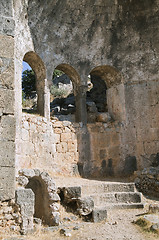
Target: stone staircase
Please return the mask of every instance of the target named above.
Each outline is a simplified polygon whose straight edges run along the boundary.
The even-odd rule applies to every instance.
[[[73,181],[72,187],[69,182],[69,186],[59,187],[59,188],[62,193],[62,198],[65,204],[71,206],[71,202],[75,207],[75,201],[80,214],[85,215],[92,214],[92,218],[93,222],[98,222],[106,218],[108,210],[119,209],[128,209],[143,208],[144,206],[142,199],[142,194],[136,190],[134,183],[110,182],[86,180],[83,183],[82,179],[78,184]]]

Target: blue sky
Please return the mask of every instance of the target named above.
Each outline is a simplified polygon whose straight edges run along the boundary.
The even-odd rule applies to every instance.
[[[31,68],[27,63],[23,61],[23,68],[22,72],[28,69],[29,71]]]

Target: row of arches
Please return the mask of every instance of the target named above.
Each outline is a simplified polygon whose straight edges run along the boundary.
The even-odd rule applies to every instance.
[[[88,106],[95,104],[94,106],[98,112],[108,112],[107,99],[107,90],[113,87],[122,83],[123,79],[121,74],[118,70],[111,66],[106,65],[98,66],[94,68],[90,72],[85,78],[85,80],[81,81],[80,75],[75,69],[75,68],[68,64],[63,63],[58,65],[55,69],[60,71],[67,75],[67,77],[71,80],[73,88],[72,91],[72,95],[75,100],[75,111],[76,121],[85,121],[84,119],[87,111],[86,106],[86,102]],[[42,116],[49,118],[50,116],[50,94],[49,96],[50,90],[49,91],[50,85],[47,79],[46,72],[46,68],[44,63],[41,59],[35,52],[32,51],[25,54],[23,61],[29,64],[35,74],[36,82],[37,104],[37,112]]]

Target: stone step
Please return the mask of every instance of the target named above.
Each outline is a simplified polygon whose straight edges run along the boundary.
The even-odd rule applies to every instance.
[[[125,203],[119,203],[117,204],[107,204],[103,206],[98,207],[94,207],[93,211],[92,212],[92,221],[95,222],[100,222],[107,219],[107,216],[109,212],[110,209],[111,211],[117,209],[135,209],[144,208],[144,204],[142,203],[133,203],[129,204]]]
[[[109,193],[93,194],[89,196],[93,199],[95,207],[96,206],[104,206],[104,205],[112,203],[113,204],[118,204],[123,203],[128,204],[137,203],[141,203],[142,199],[142,194],[137,192],[116,192],[112,193]]]
[[[82,185],[81,188],[81,194],[82,196],[86,195],[97,194],[103,193],[116,192],[135,192],[135,184],[133,183],[116,183],[118,182],[112,183],[103,183],[103,182],[98,184]]]
[[[98,206],[94,208],[97,209],[95,208],[106,209],[107,211],[111,210],[120,209],[137,209],[144,208],[144,204],[142,203],[119,203],[115,204],[107,204],[102,207],[100,206],[99,208]]]

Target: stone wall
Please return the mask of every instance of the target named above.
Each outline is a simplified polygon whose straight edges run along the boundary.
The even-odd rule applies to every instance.
[[[78,123],[72,123],[68,121],[60,121],[54,120],[53,119],[52,124],[54,131],[54,135],[56,147],[56,151],[54,156],[54,160],[56,165],[57,171],[57,173],[67,175],[78,175],[77,162],[78,164],[79,158],[78,148],[77,135],[80,128]]]
[[[0,231],[6,233],[11,231],[15,232],[19,232],[20,230],[20,226],[22,222],[21,213],[20,215],[20,210],[19,206],[15,203],[16,202],[12,200],[10,201],[6,201],[0,202]]]
[[[21,139],[17,144],[16,155],[17,153],[16,166],[16,171],[23,168],[36,168],[48,170],[53,170],[55,166],[54,165],[54,154],[56,150],[55,148],[54,137],[52,126],[53,125],[49,122],[48,122],[46,118],[35,115],[27,114],[23,114],[22,120],[22,124],[21,133],[20,132]]]
[[[158,17],[159,2],[155,0],[150,1],[92,0],[79,2],[67,0],[64,4],[60,1],[2,0],[0,4],[1,21],[0,34],[1,45],[0,52],[0,119],[1,129],[0,144],[1,148],[0,173],[0,200],[14,198],[15,168],[15,161],[17,170],[25,165],[29,168],[37,166],[54,172],[70,174],[77,171],[76,165],[84,176],[101,175],[101,171],[112,173],[130,173],[137,169],[152,165],[151,155],[159,153],[158,121],[159,117],[158,99],[159,93],[158,77],[159,53],[158,34],[159,30]],[[52,81],[52,75],[55,68],[64,71],[72,80],[76,102],[76,121],[81,123],[73,126],[74,131],[68,126],[56,127],[57,122],[49,123],[49,100],[48,81]],[[107,89],[107,105],[109,114],[117,124],[116,126],[100,127],[95,125],[90,129],[87,123],[86,102],[87,80],[89,74],[93,74],[105,81]],[[21,120],[22,111],[21,76],[23,59],[33,66],[37,79],[37,89],[39,93],[39,114],[46,116],[48,120],[35,117],[29,124],[29,118]],[[109,137],[115,141],[109,140],[109,146],[105,145]],[[53,132],[53,128],[60,133]],[[68,139],[64,139],[64,133]],[[118,133],[117,125],[120,129]],[[71,130],[71,137],[69,135]]]
[[[0,106],[0,165],[0,200],[10,199],[14,197],[15,170],[15,139],[16,131],[15,126],[16,128],[15,105],[15,96],[14,65],[14,35],[15,31],[14,27],[13,10],[13,5],[12,0],[2,0],[0,3],[0,46]]]
[[[78,156],[77,143],[77,138],[76,134],[79,124],[72,123],[68,121],[61,121],[55,120],[49,121],[45,118],[37,115],[23,114],[22,121],[21,136],[21,140],[17,146],[17,156],[16,169],[17,171],[22,168],[37,168],[41,170],[44,169],[50,173],[55,174],[74,175],[78,174],[77,169]]]
[[[127,143],[129,145],[127,151],[132,154],[133,153],[137,156],[138,162],[138,168],[141,169],[151,166],[153,162],[152,154],[157,154],[159,150],[159,113],[158,109],[159,105],[159,78],[154,81],[139,82],[132,84],[127,84],[125,87],[125,100],[127,103],[127,115],[126,119],[127,129],[125,138]]]
[[[141,171],[137,171],[136,173],[136,177],[135,181],[137,189],[143,193],[144,194],[149,196],[153,196],[158,198],[159,196],[159,166],[157,167],[153,167],[145,168]],[[159,158],[157,157],[159,156],[153,156],[155,161],[155,157]],[[158,160],[156,163],[158,164]]]
[[[110,123],[94,123],[85,125],[68,121],[60,121],[56,119],[49,121],[46,118],[35,115],[23,113],[21,135],[21,140],[17,146],[17,156],[16,169],[17,171],[22,168],[36,168],[47,171],[52,175],[78,176],[80,174],[84,176],[95,177],[104,177],[113,176],[122,172],[124,163],[120,156],[121,154],[121,135],[122,129],[118,122]]]
[[[147,114],[142,125],[138,128],[139,119],[135,121],[137,115],[134,114],[135,119],[133,123],[133,113],[131,121],[115,121],[111,119],[106,123],[100,122],[90,123],[86,125],[69,121],[60,121],[56,118],[52,118],[55,120],[48,121],[46,118],[36,115],[23,113],[21,133],[21,140],[17,145],[16,151],[17,155],[16,168],[17,171],[22,168],[38,168],[47,171],[52,175],[57,175],[58,174],[68,176],[78,176],[79,174],[85,177],[97,177],[104,178],[116,176],[125,176],[133,174],[135,170],[139,170],[146,166],[152,166],[154,159],[154,155],[158,153],[158,148],[159,138],[157,128],[153,125],[148,130],[146,127],[147,121],[154,120]],[[145,97],[146,90],[140,95]],[[149,94],[152,95],[152,88]],[[143,110],[140,114],[145,114]],[[157,118],[156,114],[154,114],[154,118]],[[142,106],[144,107],[145,101]]]

